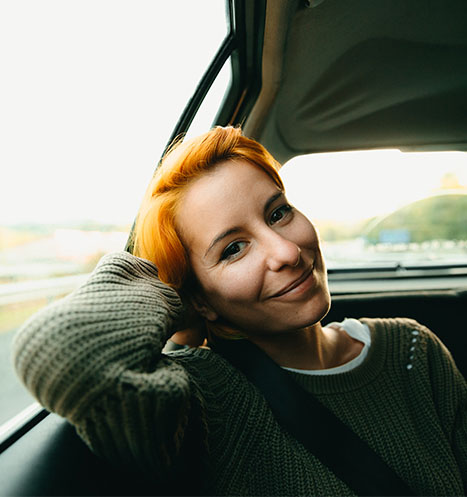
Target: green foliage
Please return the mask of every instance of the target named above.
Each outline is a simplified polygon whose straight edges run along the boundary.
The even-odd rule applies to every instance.
[[[382,230],[407,230],[410,234],[410,241],[418,243],[435,240],[450,240],[454,241],[467,240],[467,194],[447,194],[427,198],[417,201],[398,210],[374,224],[369,229],[365,235],[370,243],[379,243]]]

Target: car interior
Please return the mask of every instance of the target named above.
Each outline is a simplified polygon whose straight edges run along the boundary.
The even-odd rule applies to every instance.
[[[232,72],[231,83],[212,125],[241,125],[245,134],[259,141],[282,163],[299,155],[325,152],[394,148],[405,151],[467,150],[467,3],[463,0],[446,0],[442,2],[411,0],[374,1],[370,0],[227,0],[226,7],[230,31],[198,85],[173,131],[171,139],[187,131],[204,99],[224,64],[230,64]],[[59,495],[152,495],[171,493],[169,488],[162,491],[142,475],[114,468],[90,452],[67,421],[38,407],[29,417],[11,430],[0,442],[0,496]],[[467,319],[467,266],[459,264],[455,269],[436,264],[424,269],[410,267],[389,269],[375,267],[371,271],[345,268],[328,270],[333,305],[325,321],[338,321],[348,317],[411,317],[432,329],[449,348],[461,372],[467,376],[467,335],[464,324]]]

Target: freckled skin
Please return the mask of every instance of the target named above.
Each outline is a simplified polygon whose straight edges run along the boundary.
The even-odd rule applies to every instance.
[[[188,248],[191,265],[203,291],[198,298],[200,312],[212,322],[219,318],[250,336],[272,336],[318,324],[329,309],[330,301],[325,267],[317,234],[311,222],[302,214],[291,207],[272,179],[261,169],[245,161],[224,161],[211,172],[200,177],[188,188],[177,213],[177,223],[184,245]],[[213,244],[223,234],[227,235]]]

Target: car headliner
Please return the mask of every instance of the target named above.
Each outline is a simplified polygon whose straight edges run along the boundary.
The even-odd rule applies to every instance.
[[[245,133],[261,141],[282,163],[294,156],[306,153],[375,148],[394,148],[424,150],[440,149],[467,150],[467,2],[463,0],[444,0],[440,2],[421,0],[316,0],[312,2],[269,0],[267,4],[262,66],[262,87],[258,98],[244,125]]]

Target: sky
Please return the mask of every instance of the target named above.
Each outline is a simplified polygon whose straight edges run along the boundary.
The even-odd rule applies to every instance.
[[[130,223],[134,217],[148,181],[178,119],[206,68],[226,35],[225,5],[222,0],[178,0],[173,2],[149,0],[1,0],[0,5],[0,65],[2,72],[0,83],[0,225],[22,222],[63,222],[82,219],[92,219],[102,222]],[[213,117],[206,108],[206,122],[199,123],[203,131],[210,125]],[[214,98],[212,104],[214,112],[219,102]]]
[[[64,223],[85,220],[126,225],[132,222],[147,184],[180,114],[227,32],[224,0],[187,0],[167,1],[145,0],[1,0],[0,5],[0,158],[0,226],[23,222],[34,223]],[[363,153],[325,154],[294,159],[293,170],[286,165],[283,169],[293,201],[312,217],[350,219],[387,212],[404,203],[430,194],[440,182],[439,166],[453,160],[452,166],[465,184],[466,154],[419,156],[392,151],[376,151]],[[191,130],[191,134],[206,131],[212,121],[229,81],[229,72],[225,68]],[[303,181],[305,170],[309,179]]]
[[[289,199],[312,220],[332,220],[342,222],[354,222],[388,214],[411,202],[447,191],[444,179],[449,174],[458,181],[458,188],[452,190],[467,193],[467,154],[463,152],[416,152],[404,153],[398,150],[371,150],[309,155],[294,158],[282,167],[281,172]]]

